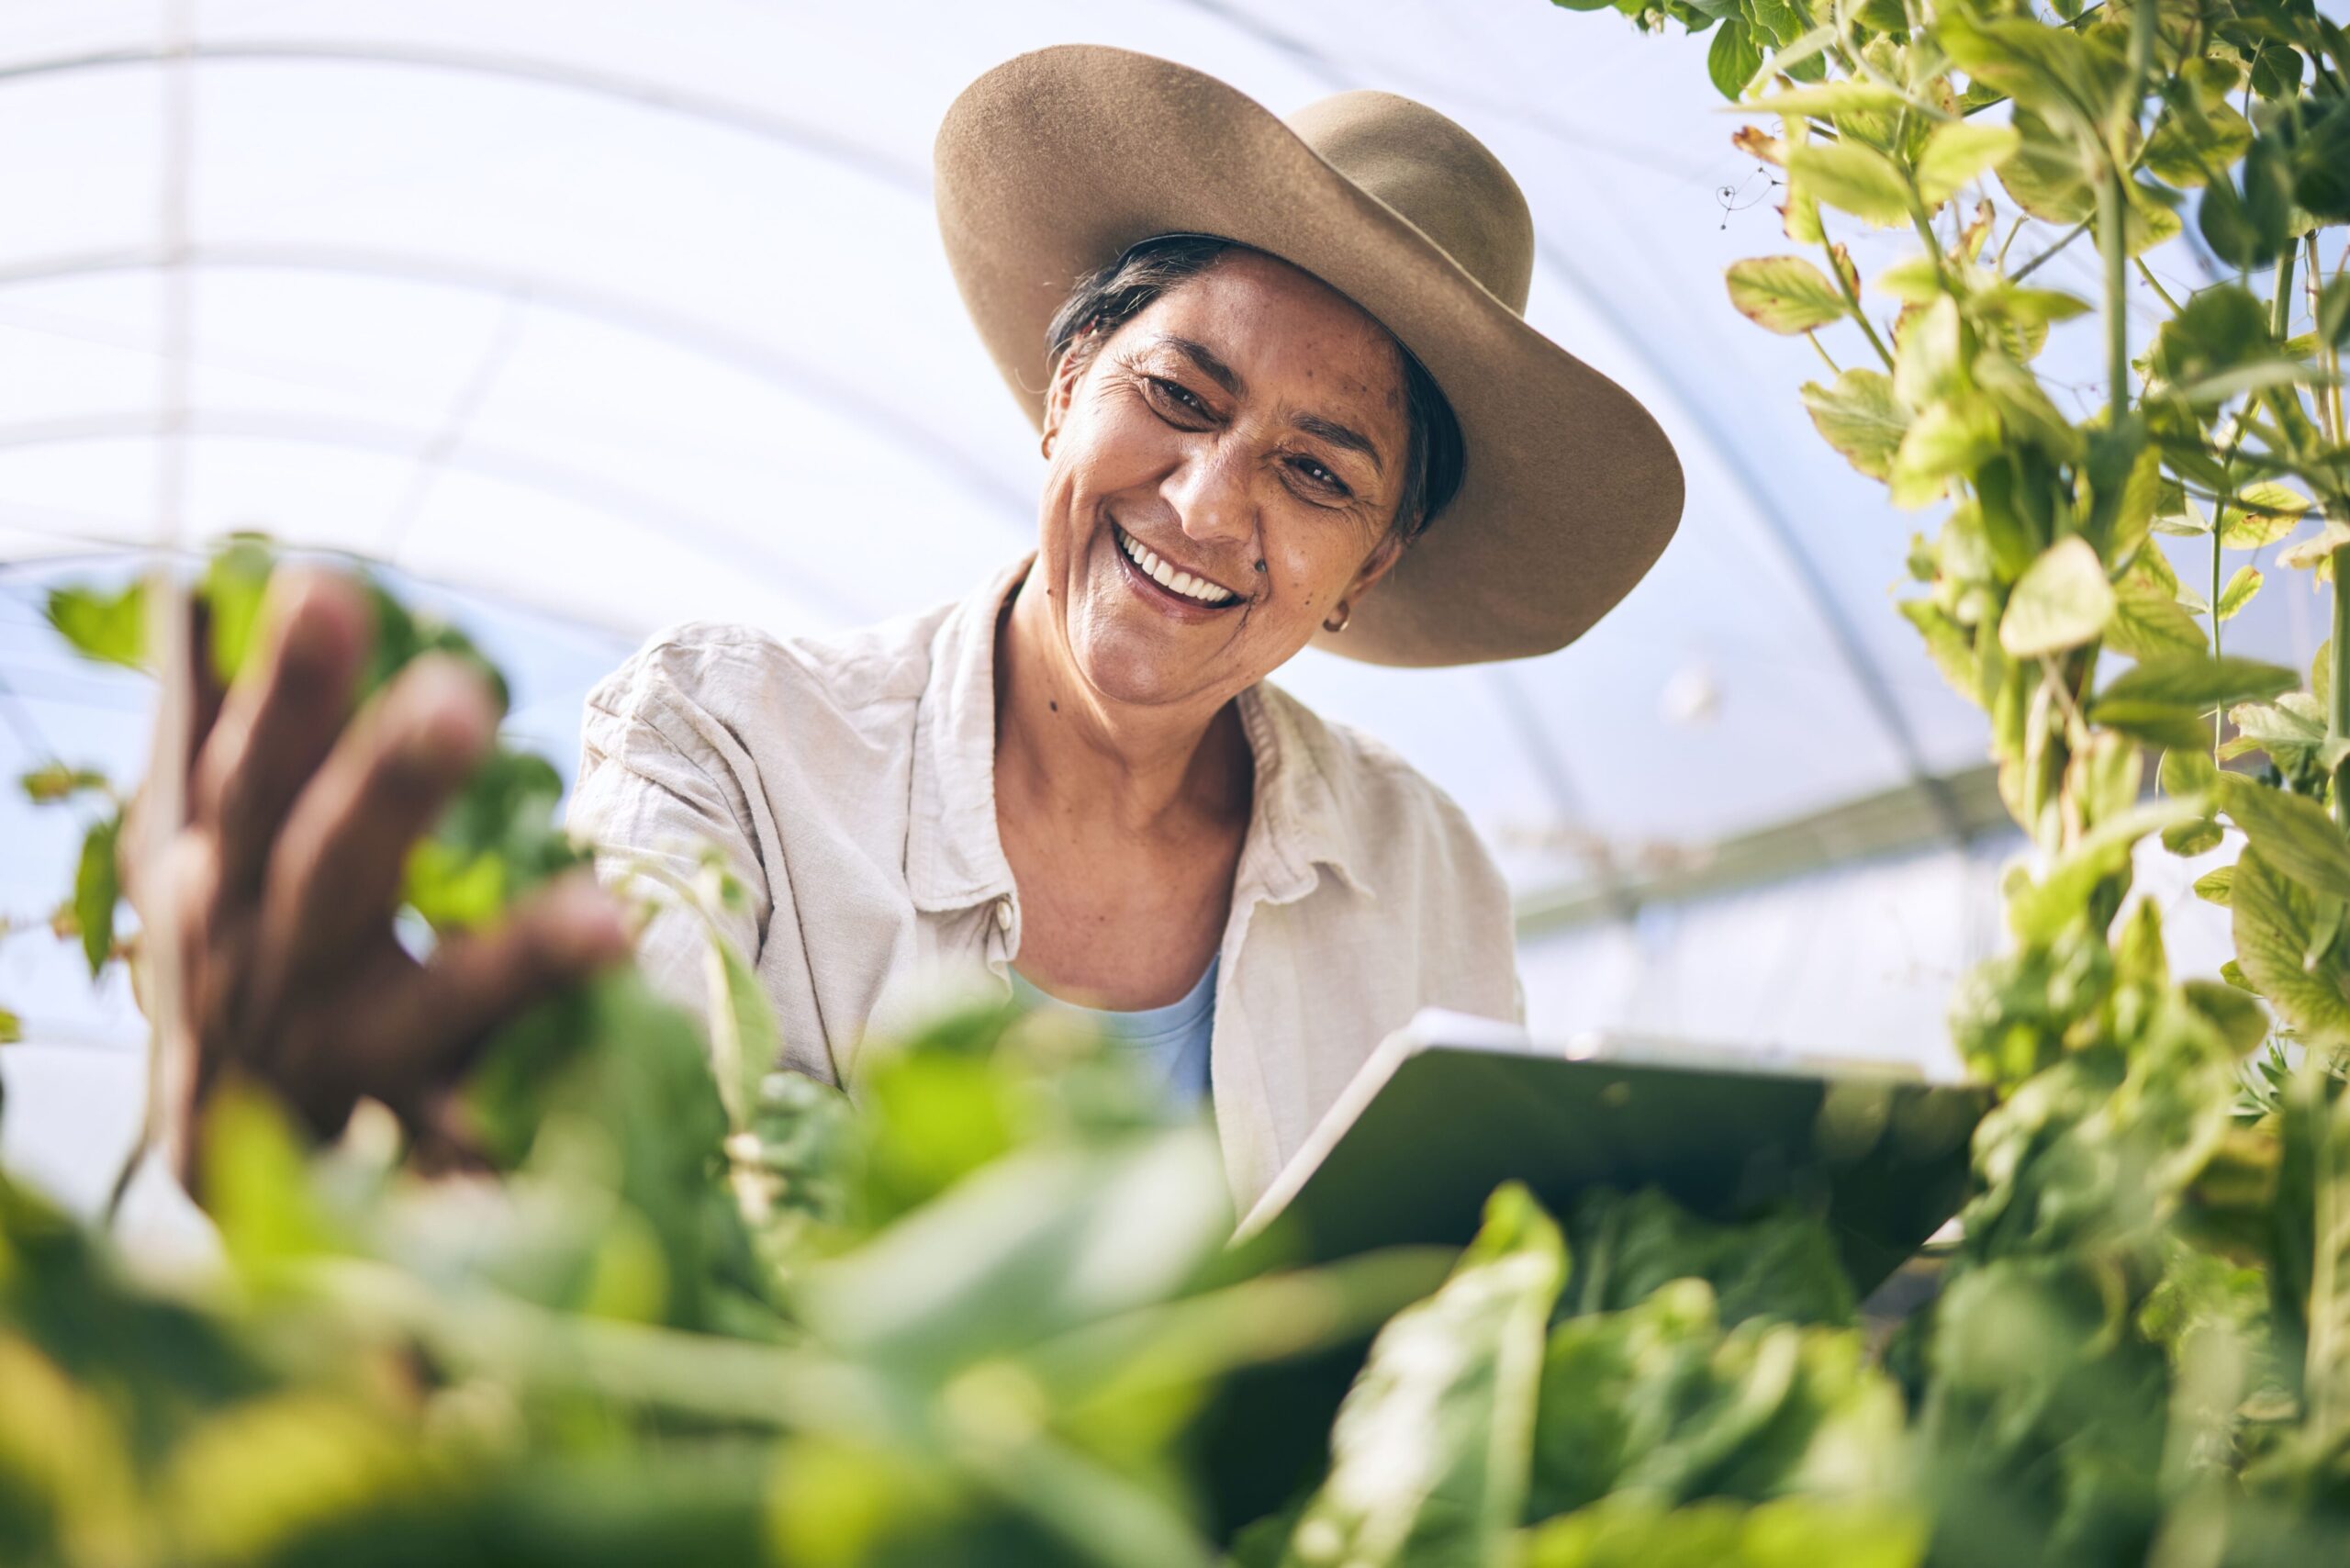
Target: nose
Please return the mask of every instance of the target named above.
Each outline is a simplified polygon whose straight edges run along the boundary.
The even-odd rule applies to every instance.
[[[1249,460],[1238,442],[1225,441],[1193,442],[1162,487],[1162,494],[1175,511],[1179,526],[1187,537],[1204,545],[1245,546],[1253,540],[1256,530],[1256,510]]]

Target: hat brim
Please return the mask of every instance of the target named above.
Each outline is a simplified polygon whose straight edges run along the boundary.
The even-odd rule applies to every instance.
[[[935,197],[944,246],[967,307],[1013,396],[1042,426],[1047,325],[1075,283],[1140,240],[1169,231],[1224,236],[1292,262],[1356,301],[1413,351],[1444,390],[1463,430],[1467,473],[1457,498],[1353,611],[1345,633],[1315,637],[1328,651],[1378,665],[1427,666],[1537,655],[1570,644],[1623,598],[1655,561],[1676,530],[1684,501],[1683,470],[1670,441],[1649,410],[1622,387],[1530,327],[1411,223],[1338,172],[1270,110],[1212,76],[1173,62],[1103,45],[1060,45],[1017,56],[977,78],[949,107],[934,144]]]

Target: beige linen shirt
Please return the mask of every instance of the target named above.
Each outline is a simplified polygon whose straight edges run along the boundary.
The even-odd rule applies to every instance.
[[[589,694],[569,825],[599,846],[598,874],[615,880],[632,854],[690,874],[698,844],[714,845],[749,893],[745,908],[723,917],[777,1009],[786,1066],[855,1091],[860,1039],[911,1017],[956,976],[1006,991],[1022,935],[1022,900],[1000,842],[994,799],[994,635],[1000,609],[1034,558],[1024,556],[962,600],[846,633],[781,639],[747,626],[693,622],[659,633]],[[1499,872],[1456,803],[1380,741],[1316,715],[1271,683],[1259,682],[1234,700],[1255,761],[1254,796],[1223,938],[1211,1039],[1211,1098],[1237,1213],[1247,1213],[1380,1041],[1425,1005],[1523,1022],[1509,899]],[[688,911],[660,914],[644,932],[639,956],[654,982],[699,1012],[706,1008],[704,928]]]

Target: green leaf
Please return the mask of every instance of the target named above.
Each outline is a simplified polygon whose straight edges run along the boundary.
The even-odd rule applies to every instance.
[[[2299,675],[2289,668],[2232,655],[2216,658],[2196,653],[2143,660],[2108,684],[2098,695],[2089,715],[2097,722],[2097,707],[2108,702],[2159,702],[2205,711],[2235,702],[2270,699],[2299,685]]]
[[[2315,927],[2319,898],[2296,879],[2279,873],[2266,862],[2256,843],[2238,858],[2229,894],[2239,974],[2312,1043],[2330,1044],[2350,1039],[2350,974],[2338,960],[2320,964],[2313,972],[2303,965]]]
[[[1964,365],[1962,319],[1956,299],[1942,295],[1912,314],[1896,335],[1894,385],[1896,393],[1908,406],[1922,409],[1937,400],[1969,390]]]
[[[2218,868],[2199,878],[2192,885],[2192,890],[2197,896],[2210,902],[2224,907],[2228,906],[2234,869],[2232,866]]]
[[[52,589],[46,598],[45,615],[50,623],[80,655],[90,660],[142,669],[146,667],[147,617],[143,579],[111,596],[90,588],[70,587]]]
[[[2310,799],[2262,785],[2239,774],[2224,774],[2220,780],[2220,801],[2228,817],[2244,832],[2263,860],[2313,892],[2332,899],[2350,899],[2350,846],[2323,808]]]
[[[1919,630],[1926,644],[1929,655],[1942,674],[1961,695],[1980,705],[1982,700],[1979,662],[1968,633],[1930,599],[1916,599],[1898,601],[1897,610]]]
[[[118,812],[94,824],[85,834],[79,855],[72,903],[86,961],[93,978],[100,973],[113,951],[115,913],[120,896],[116,851],[123,821]]]
[[[2009,898],[2008,915],[2010,930],[2025,945],[2049,942],[2081,914],[2097,886],[2121,873],[2130,864],[2133,846],[2140,839],[2179,823],[2194,821],[2204,815],[2206,802],[2199,799],[2156,801],[2133,807],[2099,823],[2051,865],[2043,876],[2017,889]]]
[[[1756,73],[1762,64],[1762,53],[1752,29],[1742,17],[1731,17],[1720,22],[1708,50],[1707,62],[1707,75],[1722,96],[1735,104],[1746,83]]]
[[[1499,1187],[1487,1204],[1484,1226],[1454,1275],[1434,1296],[1398,1314],[1379,1334],[1332,1430],[1329,1476],[1307,1507],[1283,1562],[1290,1564],[1341,1562],[1370,1568],[1402,1568],[1424,1562],[1498,1563],[1505,1559],[1525,1507],[1548,1321],[1564,1274],[1565,1250],[1557,1227],[1520,1185]]]
[[[2167,703],[2126,701],[2100,704],[2092,719],[2096,724],[2135,738],[2146,745],[2165,748],[2184,748],[2209,740],[2210,724],[2196,709]]]
[[[2322,288],[2315,316],[2314,331],[2321,340],[2337,349],[2350,349],[2350,271],[2337,271]]]
[[[2297,756],[2312,752],[2324,742],[2325,727],[2322,719],[2300,711],[2293,694],[2288,694],[2277,703],[2245,703],[2232,708],[2228,716],[2240,734],[2221,750],[2226,757],[2255,750],[2265,751],[2282,767],[2291,764]]]
[[[2012,199],[2029,215],[2051,223],[2076,223],[2093,217],[2096,207],[2092,165],[2087,155],[2071,138],[2059,136],[2039,114],[2020,105],[2014,109],[2009,124],[2019,134],[2019,147],[1996,166],[1998,179]]]
[[[2319,533],[2282,550],[2277,557],[2279,564],[2292,569],[2328,568],[2333,552],[2350,545],[2350,525],[2329,519],[2325,521]]]
[[[2200,655],[2208,652],[2208,639],[2190,615],[2177,602],[2175,579],[2169,588],[2163,587],[2155,575],[2135,564],[2116,587],[2116,611],[2107,632],[2108,645],[2133,658],[2142,660],[2185,655]],[[2145,550],[2138,557],[2142,564],[2161,560],[2158,551]],[[2161,576],[2168,577],[2166,565]]]
[[[439,932],[471,929],[491,923],[519,895],[582,858],[552,818],[563,784],[552,766],[540,757],[500,746],[476,769],[429,836],[412,846],[406,867],[402,898]]]
[[[233,681],[253,649],[268,582],[274,566],[274,553],[256,536],[238,536],[210,557],[202,590],[207,611],[215,673],[223,683]]]
[[[1913,508],[1923,505],[1943,494],[1951,476],[1967,476],[2003,449],[2003,434],[1997,407],[1980,394],[1964,394],[1937,400],[1925,408],[1906,431],[1889,474],[1890,498],[1897,507]]]
[[[1886,479],[1909,424],[1909,415],[1895,397],[1891,379],[1876,370],[1851,369],[1841,372],[1831,388],[1806,382],[1800,395],[1815,426],[1828,443],[1863,474],[1880,480]]]
[[[2079,536],[2067,537],[2042,554],[2017,584],[2000,621],[1999,639],[2002,648],[2013,657],[2025,658],[2065,650],[2094,639],[2105,629],[2115,610],[2115,596],[2095,551]]]
[[[19,1043],[23,1037],[22,1019],[16,1014],[5,1008],[0,1008],[0,1044]]]
[[[2013,126],[1973,120],[1961,120],[1941,125],[1929,137],[1915,167],[1919,197],[1930,209],[1939,206],[1983,171],[2013,154],[2021,142]]]
[[[2255,596],[2263,581],[2262,575],[2249,565],[2239,567],[2224,587],[2216,609],[2217,619],[2223,622],[2237,615]]]
[[[1768,113],[1830,118],[1846,113],[1898,110],[1905,101],[1897,91],[1873,83],[1856,80],[1841,80],[1790,89],[1742,104],[1724,106],[1723,112]]]
[[[1772,331],[1790,335],[1802,333],[1841,319],[1847,311],[1846,302],[1833,282],[1809,261],[1793,256],[1743,259],[1730,265],[1726,274],[1730,301],[1739,311]]]
[[[2219,770],[2207,750],[2198,747],[2165,750],[2158,768],[2158,780],[2164,794],[2173,797],[2199,796],[2216,787]]]
[[[1911,213],[1909,187],[1900,169],[1882,153],[1856,142],[1811,143],[1791,151],[1789,166],[1791,180],[1818,201],[1858,217],[1876,227],[1908,223]]]
[[[2162,831],[2161,841],[2166,851],[2182,857],[2193,857],[2218,847],[2224,841],[2225,832],[2214,819],[2202,818],[2190,822],[2175,823]]]
[[[2144,151],[2142,165],[2157,177],[2177,187],[2201,187],[2206,182],[2206,171],[2225,171],[2233,167],[2252,141],[2252,126],[2232,106],[2221,100],[2206,108],[2196,106],[2191,98],[2183,103],[2175,102],[2165,109]]]
[[[2006,93],[2019,106],[2067,125],[2109,133],[2123,111],[2121,89],[2127,78],[2127,63],[2113,40],[2085,28],[2079,32],[2048,25],[2036,16],[1978,21],[1964,12],[1944,12],[1939,15],[1936,35],[1952,60],[1975,82]]]
[[[105,774],[94,769],[73,768],[61,761],[53,761],[22,774],[19,782],[28,800],[36,804],[52,804],[66,801],[84,793],[111,793],[111,783]]]
[[[1914,1509],[1891,1501],[1841,1495],[1791,1495],[1752,1505],[1709,1498],[1672,1509],[1639,1493],[1627,1493],[1543,1522],[1529,1531],[1515,1568],[1915,1568],[1924,1562],[1929,1534],[1925,1521]]]

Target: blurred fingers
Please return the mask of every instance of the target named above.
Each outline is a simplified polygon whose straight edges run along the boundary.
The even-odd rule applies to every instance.
[[[271,581],[263,621],[268,641],[260,661],[221,699],[197,756],[190,785],[189,821],[218,833],[224,892],[235,896],[258,888],[269,861],[271,843],[297,798],[336,744],[372,634],[372,612],[362,588],[346,577],[319,569],[291,566],[280,568]],[[204,680],[214,679],[207,648],[196,658]]]
[[[261,918],[263,945],[291,980],[335,966],[365,935],[382,929],[396,907],[407,856],[489,748],[496,730],[493,693],[476,670],[453,656],[427,655],[411,662],[347,731],[299,795],[285,821],[267,875]]]
[[[559,878],[523,900],[496,926],[450,938],[376,1006],[360,1027],[312,1034],[308,1050],[336,1055],[334,1060],[283,1063],[280,1077],[331,1087],[330,1092],[341,1098],[369,1093],[399,1110],[413,1125],[466,1067],[482,1042],[499,1025],[629,951],[629,942],[616,906],[586,872]]]

